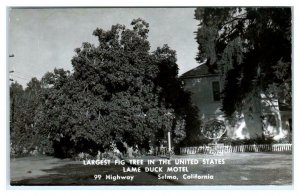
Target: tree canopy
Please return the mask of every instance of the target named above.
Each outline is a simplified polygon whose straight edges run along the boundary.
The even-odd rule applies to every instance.
[[[28,151],[32,149],[36,146],[40,146],[42,148],[47,148],[48,144],[48,140],[43,136],[45,135],[40,134],[36,128],[36,117],[40,113],[42,101],[41,103],[42,86],[41,83],[38,79],[34,77],[27,84],[25,90],[21,85],[16,82],[11,83],[10,88],[10,136],[12,148],[14,148],[16,154],[22,152],[24,147]]]
[[[291,63],[292,57],[291,12],[291,8],[283,8],[271,7],[265,8],[249,7],[245,8],[228,7],[224,8],[197,8],[195,11],[195,17],[199,22],[199,27],[197,33],[196,39],[199,45],[198,50],[197,61],[202,62],[206,60],[211,71],[220,73],[223,77],[225,83],[225,87],[223,93],[223,109],[226,115],[230,116],[241,108],[246,107],[247,99],[258,96],[262,92],[268,95],[279,98],[281,102],[291,105]]]
[[[75,49],[75,55],[71,61],[75,72],[71,73],[62,69],[56,69],[45,74],[41,81],[43,88],[41,99],[42,105],[41,111],[37,114],[35,119],[37,124],[36,129],[42,134],[48,137],[54,144],[54,148],[59,147],[56,151],[61,153],[56,156],[68,156],[66,151],[73,151],[67,153],[92,149],[97,150],[107,149],[111,143],[116,141],[125,142],[131,146],[147,147],[152,140],[152,143],[168,131],[173,132],[174,142],[178,144],[186,136],[191,137],[199,124],[196,114],[196,109],[191,105],[189,94],[184,91],[178,76],[178,68],[176,56],[176,52],[165,45],[150,53],[150,44],[147,39],[150,25],[141,19],[132,20],[132,29],[128,29],[123,25],[113,25],[110,30],[96,29],[92,34],[97,37],[99,42],[97,46],[84,42],[81,47]]]

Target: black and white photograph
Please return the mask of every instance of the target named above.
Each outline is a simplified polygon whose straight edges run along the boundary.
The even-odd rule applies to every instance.
[[[160,187],[171,186],[181,187],[190,186],[235,186],[292,187],[294,183],[293,90],[293,8],[289,6],[219,6],[167,7],[16,7],[7,7],[7,83],[8,95],[7,110],[8,126],[7,130],[9,169],[9,183],[11,187],[30,186],[156,186]]]

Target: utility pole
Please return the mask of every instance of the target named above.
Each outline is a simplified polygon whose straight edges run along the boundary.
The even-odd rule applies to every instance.
[[[167,118],[167,128],[168,134],[167,132],[168,142],[168,149],[169,159],[171,156],[172,151],[171,142],[171,133],[173,121],[173,116],[171,112],[167,112],[165,115]]]
[[[15,117],[16,101],[15,92],[12,91],[11,93],[12,97],[12,103],[10,109],[11,115],[10,136],[10,142],[12,138],[12,134],[15,133]],[[10,53],[9,58],[13,58],[14,56],[14,54],[11,54]],[[13,82],[14,80],[10,77],[9,81]],[[14,73],[14,70],[10,70],[9,73]],[[11,151],[12,154],[12,149],[10,149]],[[15,137],[12,139],[16,139]],[[16,154],[15,150],[14,151]],[[12,145],[11,147],[13,147]]]
[[[14,119],[15,113],[14,115],[15,111],[15,94],[16,93],[12,92],[13,99],[12,100],[12,109],[13,107],[12,114],[12,124],[14,124]],[[9,58],[11,58],[15,57],[14,54],[9,54]],[[15,70],[10,70],[9,72],[10,74],[15,72],[13,71]],[[13,81],[15,81],[11,78],[8,80]]]
[[[16,56],[13,54],[9,54],[9,58],[12,58]],[[10,74],[14,73],[14,70],[10,70],[9,72]],[[9,79],[11,82],[14,81],[10,76],[10,79]]]

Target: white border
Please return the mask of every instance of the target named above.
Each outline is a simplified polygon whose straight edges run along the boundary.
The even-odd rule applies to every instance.
[[[299,43],[298,38],[295,34],[299,34],[299,6],[297,0],[257,0],[237,1],[232,0],[228,1],[214,0],[175,0],[171,1],[163,0],[155,0],[147,1],[133,0],[129,1],[115,0],[96,1],[92,0],[64,0],[66,1],[54,0],[43,1],[37,0],[5,0],[1,2],[1,41],[0,58],[1,60],[0,81],[1,92],[6,92],[1,98],[1,123],[2,127],[1,148],[3,157],[1,164],[2,177],[0,182],[2,194],[13,195],[17,194],[26,195],[34,195],[55,194],[66,193],[83,195],[98,194],[97,189],[107,189],[101,190],[101,194],[114,195],[125,195],[130,194],[143,195],[146,188],[149,194],[154,195],[158,193],[168,194],[200,194],[198,191],[201,189],[201,194],[209,195],[230,195],[230,196],[247,194],[252,195],[261,193],[271,195],[299,195],[299,174],[299,170],[297,165],[299,161],[297,146],[298,135],[297,131],[298,125],[297,121],[299,116],[296,108],[300,108],[295,100],[299,100],[299,92],[296,85],[294,85],[294,116],[293,120],[294,124],[293,128],[294,132],[294,161],[295,165],[294,172],[294,190],[276,190],[279,189],[285,189],[285,187],[270,186],[254,187],[236,187],[243,190],[234,190],[229,186],[210,187],[196,186],[167,187],[155,186],[149,186],[121,187],[117,186],[101,187],[88,187],[84,186],[70,187],[18,187],[23,191],[15,190],[11,190],[7,189],[9,184],[6,177],[6,149],[8,145],[6,139],[7,122],[8,122],[6,113],[7,109],[7,87],[8,82],[6,66],[6,12],[7,6],[39,6],[69,7],[112,6],[238,6],[293,6],[294,14],[294,54],[299,54],[297,43]],[[294,55],[294,68],[293,72],[294,76],[293,85],[298,83],[297,75],[299,74],[297,66],[298,62],[298,56]],[[135,189],[138,191],[128,191],[123,189]],[[24,189],[36,189],[33,191]],[[94,189],[87,192],[86,189]],[[182,193],[183,188],[186,193]],[[257,190],[248,190],[253,188]],[[272,190],[263,190],[265,189],[274,189]],[[49,189],[52,191],[44,191]],[[168,189],[168,193],[164,191]]]

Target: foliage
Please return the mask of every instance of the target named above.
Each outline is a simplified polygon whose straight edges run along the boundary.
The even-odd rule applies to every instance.
[[[243,145],[251,145],[256,144],[254,145],[267,144],[279,144],[284,143],[282,144],[290,143],[287,138],[286,138],[279,140],[275,140],[271,137],[266,137],[263,133],[261,136],[257,135],[258,136],[254,138],[244,139],[235,139],[224,137],[219,141],[219,143],[223,143],[225,145],[230,145],[234,146]]]
[[[273,94],[275,97],[280,96],[279,98],[288,105],[291,105],[291,8],[276,8],[272,7],[266,8],[256,8],[252,7],[242,8],[227,7],[225,8],[197,8],[195,12],[196,19],[200,21],[196,39],[199,45],[199,51],[196,59],[200,62],[207,60],[210,69],[223,75],[225,86],[223,94],[223,110],[227,116],[231,116],[234,112],[239,110],[247,105],[246,98],[251,94],[255,96],[260,96],[260,93]],[[252,107],[248,105],[249,109]]]
[[[162,88],[159,97],[164,99],[166,103],[167,107],[170,107],[174,109],[175,116],[172,123],[173,137],[175,144],[178,144],[184,140],[187,140],[184,142],[189,142],[195,139],[198,134],[201,121],[199,121],[197,107],[192,105],[190,93],[185,91],[183,85],[182,81],[178,77],[178,66],[176,63],[177,60],[175,51],[170,49],[166,44],[161,49],[160,47],[153,53],[156,60],[155,60],[159,67],[159,72],[154,82]]]
[[[23,131],[25,128],[25,123],[24,118],[25,114],[23,108],[25,107],[23,106],[24,100],[24,91],[22,86],[16,82],[15,82],[11,84],[10,89],[10,106],[11,110],[10,115],[10,134],[11,144],[13,147],[17,145],[26,137]],[[19,151],[19,149],[16,150]]]
[[[40,151],[46,153],[52,148],[49,144],[49,140],[38,132],[38,129],[36,129],[36,121],[35,117],[39,112],[41,104],[40,96],[42,91],[41,83],[37,78],[32,78],[24,90],[22,86],[16,82],[13,82],[10,87],[10,134],[11,146],[14,151],[14,154],[18,156],[27,151],[32,151],[37,145]]]
[[[130,146],[138,145],[141,149],[149,147],[149,141],[154,141],[160,134],[165,135],[169,131],[174,132],[176,144],[182,141],[190,133],[184,134],[185,130],[193,126],[192,122],[197,125],[195,113],[195,109],[191,106],[189,94],[185,93],[178,77],[178,67],[176,63],[176,53],[166,45],[151,53],[150,44],[147,39],[149,24],[139,18],[131,23],[133,29],[128,29],[122,25],[113,25],[110,30],[96,29],[93,33],[98,39],[99,43],[97,46],[83,42],[82,47],[74,49],[76,53],[72,60],[74,70],[73,74],[62,69],[55,69],[53,73],[47,72],[42,80],[43,91],[41,112],[36,115],[37,128],[41,134],[48,137],[53,143],[56,156],[61,157],[72,156],[81,151],[93,153],[98,150],[104,151],[113,142],[125,142]]]

